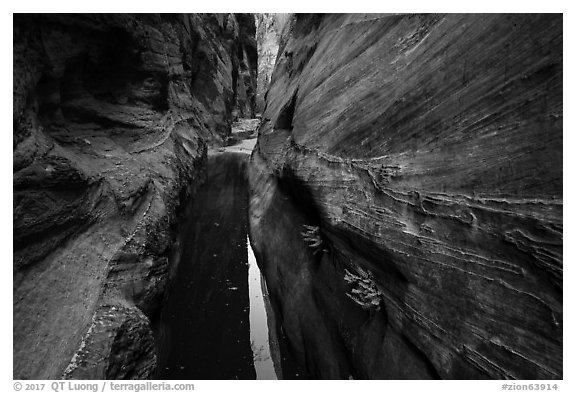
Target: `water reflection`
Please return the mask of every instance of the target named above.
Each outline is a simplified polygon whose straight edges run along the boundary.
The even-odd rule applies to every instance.
[[[274,368],[269,341],[269,337],[267,315],[264,300],[264,294],[262,288],[264,283],[248,238],[247,240],[248,246],[249,278],[250,318],[250,337],[252,350],[254,354],[254,366],[256,371],[257,379],[264,380],[274,380],[278,379]]]

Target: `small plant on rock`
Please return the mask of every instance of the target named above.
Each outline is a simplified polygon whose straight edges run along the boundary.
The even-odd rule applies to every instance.
[[[316,255],[320,251],[327,251],[323,247],[323,243],[322,238],[320,232],[320,227],[316,226],[303,225],[304,230],[301,234],[304,240],[313,251],[313,255]]]
[[[351,292],[345,294],[362,308],[365,310],[373,310],[377,311],[380,310],[380,305],[382,298],[382,294],[376,285],[372,273],[356,266],[354,272],[351,271],[345,268],[345,273],[344,280],[352,286]]]

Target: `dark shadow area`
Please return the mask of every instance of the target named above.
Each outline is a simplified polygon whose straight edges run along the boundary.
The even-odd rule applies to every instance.
[[[320,208],[316,203],[309,186],[307,185],[297,177],[292,168],[288,167],[284,167],[278,175],[278,186],[283,193],[291,199],[292,203],[302,211],[308,225],[320,226],[321,216],[321,212]]]
[[[295,108],[297,97],[297,92],[295,92],[290,100],[282,109],[275,123],[274,128],[279,129],[293,130],[293,120]]]

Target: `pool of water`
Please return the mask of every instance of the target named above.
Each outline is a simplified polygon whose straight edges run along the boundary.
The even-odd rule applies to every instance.
[[[201,187],[181,223],[173,266],[161,312],[154,324],[158,360],[156,378],[161,379],[277,379],[269,343],[268,317],[265,302],[266,291],[248,239],[248,194],[246,173],[247,155],[236,153],[215,154],[209,158],[207,182]]]

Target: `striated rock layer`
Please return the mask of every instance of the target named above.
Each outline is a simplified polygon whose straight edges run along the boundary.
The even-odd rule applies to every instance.
[[[218,144],[229,134],[235,111],[254,111],[255,61],[254,20],[250,16],[226,14],[210,15],[14,15],[14,283],[13,294],[14,378],[145,378],[153,374],[156,360],[149,318],[156,312],[163,293],[169,262],[171,232],[179,204],[193,194],[203,177],[207,142]],[[252,56],[254,67],[246,66],[246,75],[239,65],[249,63],[245,56]]]
[[[290,345],[290,354],[312,378],[487,378],[562,379],[562,109],[562,15],[348,15],[296,15],[283,37],[268,93],[265,113],[250,167],[251,198],[250,209],[251,239],[281,327]]]

